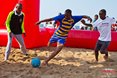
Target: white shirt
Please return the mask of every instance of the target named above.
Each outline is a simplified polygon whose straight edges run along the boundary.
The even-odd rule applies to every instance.
[[[23,13],[22,11],[19,15],[15,10],[15,15],[21,16]]]
[[[98,31],[99,31],[100,35],[98,39],[98,40],[105,41],[111,41],[111,26],[114,22],[113,18],[111,18],[107,17],[103,20],[100,19],[95,22],[94,22],[93,26],[96,27],[97,27]]]
[[[17,14],[16,9],[15,7],[13,10],[15,13],[15,15],[21,16],[23,13],[22,11],[20,14]]]

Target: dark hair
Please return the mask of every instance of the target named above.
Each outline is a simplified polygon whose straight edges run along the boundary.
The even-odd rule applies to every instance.
[[[100,12],[104,12],[102,13],[106,14],[106,10],[105,9],[101,9]]]
[[[21,3],[17,3],[16,6],[18,6],[22,7],[22,4]]]
[[[62,13],[57,14],[60,15],[62,15]]]
[[[71,14],[73,12],[69,9],[66,9],[65,12],[67,12]]]
[[[98,17],[98,15],[96,14],[94,15]]]

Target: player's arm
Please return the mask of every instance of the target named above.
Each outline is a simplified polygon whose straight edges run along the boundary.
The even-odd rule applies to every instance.
[[[91,24],[92,20],[89,16],[83,15],[82,18],[88,19],[90,22]]]
[[[23,12],[23,17],[24,15],[21,27],[22,31],[22,32],[25,38],[26,35],[24,27],[24,22],[25,14]]]
[[[24,24],[24,17],[23,17],[22,26],[21,24],[22,33],[25,33]],[[23,12],[23,16],[25,16],[24,14]]]
[[[89,23],[86,23],[85,20],[81,20],[82,23],[87,26],[92,27],[93,27],[93,25]]]
[[[48,18],[50,19],[46,19],[39,21],[36,22],[36,25],[38,25],[43,22],[46,22],[53,21],[53,18]]]
[[[10,27],[10,23],[12,15],[14,12],[13,11],[9,13],[6,20],[6,27],[8,32],[10,33],[11,31]]]

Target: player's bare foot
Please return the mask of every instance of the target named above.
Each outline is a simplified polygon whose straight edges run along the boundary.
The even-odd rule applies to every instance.
[[[47,62],[43,61],[45,62],[42,62],[41,67],[48,67],[49,66]]]
[[[87,61],[88,64],[97,64],[99,62],[95,60],[91,60],[93,61]]]
[[[105,61],[108,62],[116,62],[114,60],[110,58],[105,58],[104,56]]]
[[[103,57],[106,62],[108,60],[108,56],[105,56]]]

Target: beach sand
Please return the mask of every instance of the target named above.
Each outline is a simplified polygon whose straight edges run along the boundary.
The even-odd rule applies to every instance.
[[[63,48],[61,52],[54,58],[49,62],[49,66],[47,67],[33,68],[30,63],[32,58],[37,57],[38,57],[42,60],[40,61],[43,62],[43,60],[51,54],[52,50],[54,50],[54,47],[49,48],[49,49],[46,47],[30,49],[27,49],[29,54],[29,57],[26,56],[21,53],[20,49],[16,48],[12,48],[11,53],[7,62],[4,61],[4,57],[5,47],[0,47],[0,78],[117,78],[117,52],[109,52],[110,61],[104,61],[103,57],[104,56],[100,54],[99,57],[99,63],[94,63],[94,51],[90,49],[71,48],[67,47]]]

